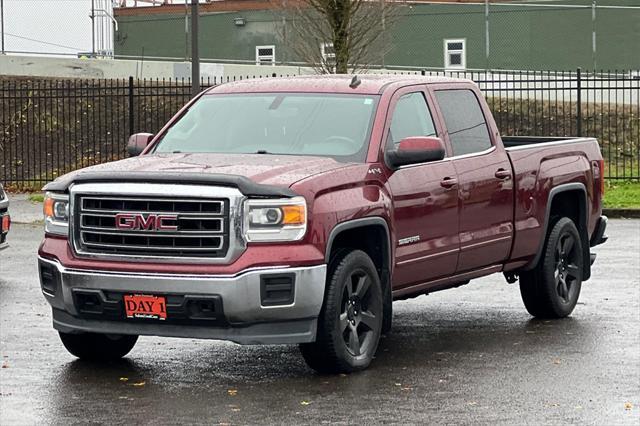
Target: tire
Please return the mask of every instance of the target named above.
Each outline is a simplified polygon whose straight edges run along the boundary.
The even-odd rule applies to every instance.
[[[320,373],[349,373],[363,370],[369,366],[376,352],[381,334],[383,311],[383,296],[379,277],[374,264],[367,254],[359,250],[339,252],[330,263],[324,302],[318,321],[316,341],[312,343],[301,344],[300,349],[305,360],[310,367]]]
[[[583,257],[582,244],[579,232],[572,220],[564,216],[556,221],[546,239],[543,255],[534,269],[520,275],[520,288],[522,299],[527,310],[532,316],[540,318],[564,318],[571,314],[577,303],[581,288],[583,273]]]
[[[117,360],[128,354],[137,342],[138,336],[132,335],[111,335],[92,333],[69,334],[60,332],[59,335],[62,342],[66,349],[73,355],[83,360],[98,361],[110,361]]]

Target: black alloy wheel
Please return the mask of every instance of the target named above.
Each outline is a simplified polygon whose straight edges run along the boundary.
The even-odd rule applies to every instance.
[[[570,218],[562,217],[555,222],[546,239],[542,257],[534,269],[520,273],[520,291],[526,308],[531,315],[541,318],[562,318],[570,315],[577,303],[581,289],[584,262],[582,241],[578,230],[575,224]]]
[[[372,260],[364,251],[343,249],[333,255],[331,262],[329,263],[324,303],[319,316],[315,342],[300,345],[301,352],[308,365],[315,370],[322,373],[350,373],[367,368],[373,359],[379,343],[383,321],[383,294],[379,274]]]
[[[382,313],[380,307],[375,304],[370,303],[373,296],[373,291],[371,291],[371,280],[365,271],[361,270],[354,270],[348,278],[343,292],[341,313],[339,317],[343,340],[350,353],[355,357],[357,357],[370,350],[373,343],[377,346],[377,342],[373,342],[377,330],[381,329]]]

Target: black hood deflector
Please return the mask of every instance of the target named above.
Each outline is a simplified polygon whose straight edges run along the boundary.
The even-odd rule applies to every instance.
[[[113,172],[82,171],[78,173],[60,177],[42,188],[47,191],[66,192],[72,184],[85,183],[113,182],[124,183],[154,183],[177,184],[187,184],[232,187],[238,188],[245,196],[266,197],[284,197],[288,198],[298,195],[290,189],[271,185],[259,184],[244,176],[219,174],[172,172],[139,172],[135,171]]]

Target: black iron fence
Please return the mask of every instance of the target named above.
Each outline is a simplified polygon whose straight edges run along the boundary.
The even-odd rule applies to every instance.
[[[125,157],[125,144],[130,134],[143,131],[156,132],[191,97],[189,80],[79,79],[45,79],[0,77],[0,182],[19,189],[35,189],[60,175],[72,170]],[[486,71],[450,72],[422,70],[397,70],[395,74],[451,75],[475,80],[485,94],[502,133],[511,135],[590,136],[598,138],[607,164],[606,175],[608,179],[640,179],[640,78],[629,72],[612,71],[598,72],[527,72]],[[233,80],[262,77],[282,77],[254,75],[202,80],[203,88]]]

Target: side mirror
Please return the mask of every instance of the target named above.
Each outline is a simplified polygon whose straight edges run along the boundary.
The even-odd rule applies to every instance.
[[[150,133],[137,133],[130,136],[127,145],[127,152],[131,158],[132,157],[140,155],[148,145],[151,140],[153,139],[154,135]]]
[[[401,140],[396,149],[392,150],[386,152],[386,156],[387,164],[392,168],[396,168],[405,165],[421,163],[441,160],[445,158],[445,146],[441,139],[434,137],[419,136],[417,137],[409,137]]]

